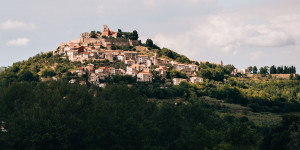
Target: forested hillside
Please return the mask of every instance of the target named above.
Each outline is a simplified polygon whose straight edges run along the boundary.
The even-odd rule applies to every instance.
[[[293,149],[299,145],[299,126],[300,116],[285,116],[280,124],[274,127],[256,125],[246,117],[237,118],[230,115],[220,116],[216,111],[229,111],[225,108],[208,104],[201,99],[197,99],[175,103],[171,99],[167,102],[157,101],[149,102],[146,96],[140,93],[140,89],[134,87],[130,88],[120,85],[110,85],[104,89],[95,87],[90,88],[86,86],[81,86],[77,84],[72,84],[62,81],[54,81],[47,83],[25,82],[19,82],[13,83],[7,87],[1,87],[0,94],[0,103],[1,119],[5,121],[5,127],[8,131],[0,133],[0,148],[3,149],[229,149]]]
[[[170,66],[165,80],[153,72],[153,82],[137,82],[136,78],[131,76],[122,76],[116,75],[102,80],[108,85],[104,88],[91,84],[81,85],[77,82],[72,84],[68,82],[77,77],[73,70],[83,65],[78,62],[71,62],[51,53],[41,53],[24,61],[15,63],[5,71],[0,74],[0,119],[1,123],[0,142],[0,149],[119,149],[159,149],[163,150],[184,149],[222,149],[226,150],[239,149],[300,149],[300,131],[300,83],[298,76],[287,79],[276,79],[269,76],[261,76],[254,78],[229,75],[234,68],[233,64],[224,66],[208,63],[198,63],[199,68],[198,75],[204,78],[204,82],[193,83],[183,81],[178,85],[170,84],[169,80],[175,78],[187,78],[185,73],[175,70]],[[159,56],[185,63],[192,62],[188,58],[165,48],[161,49],[153,44],[149,51],[157,52]],[[264,123],[258,124],[250,117],[249,113],[273,113],[282,117],[277,123],[271,124]],[[228,104],[233,103],[244,107],[248,110],[241,112],[241,116],[235,115],[239,110],[233,110],[225,105],[208,103],[206,97],[219,99]],[[90,62],[85,63],[93,63],[96,67],[107,66],[118,68],[125,67],[121,62]],[[78,80],[87,80],[88,76],[82,76]],[[53,76],[59,79],[54,80]]]

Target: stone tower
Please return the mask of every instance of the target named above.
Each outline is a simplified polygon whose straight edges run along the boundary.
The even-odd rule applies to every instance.
[[[105,31],[109,28],[108,27],[107,25],[103,25],[103,31]]]
[[[91,35],[87,32],[83,32],[85,33],[80,34],[80,42],[86,42],[86,38],[87,40],[90,36]]]

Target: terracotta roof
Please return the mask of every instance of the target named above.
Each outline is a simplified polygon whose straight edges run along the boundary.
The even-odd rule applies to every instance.
[[[144,71],[143,71],[139,73],[146,74],[151,74],[151,73]]]

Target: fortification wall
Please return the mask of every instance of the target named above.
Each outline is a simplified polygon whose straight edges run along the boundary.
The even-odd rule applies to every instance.
[[[133,46],[137,46],[139,42],[137,41],[139,40],[133,40],[123,39],[107,38],[102,38],[98,39],[94,38],[87,38],[81,37],[80,40],[80,42],[82,42],[95,43],[93,44],[97,43],[104,44],[102,43],[110,42],[112,44],[120,46],[125,46],[129,45]]]
[[[138,41],[136,40],[121,39],[115,39],[111,38],[113,39],[108,38],[106,39],[104,39],[103,38],[102,43],[107,42],[109,42],[115,45],[122,46],[128,46],[126,45],[136,46],[138,45]]]
[[[91,38],[82,38],[80,42],[86,42],[96,44],[97,43],[101,43],[101,39]]]
[[[278,78],[289,78],[290,76],[290,74],[271,74],[272,77],[275,78],[273,77]],[[292,75],[295,77],[295,74]]]

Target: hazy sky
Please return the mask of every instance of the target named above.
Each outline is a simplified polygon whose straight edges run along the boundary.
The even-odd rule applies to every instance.
[[[185,55],[194,60],[202,61],[219,62],[223,60],[224,64],[233,64],[239,69],[247,67],[251,65],[263,66],[268,65],[296,65],[299,74],[300,68],[300,0],[105,0],[53,0],[49,1],[35,0],[10,0],[3,2],[0,6],[0,66],[6,66],[10,65],[14,62],[26,59],[40,52],[46,52],[56,49],[61,42],[66,42],[73,39],[78,38],[80,33],[93,30],[102,30],[102,25],[107,24],[111,30],[117,31],[118,27],[124,31],[137,30],[141,39],[144,41],[148,38],[153,39],[156,44],[162,47],[166,47]]]

